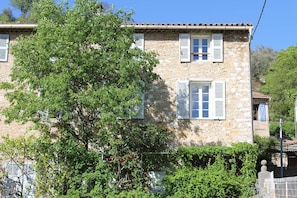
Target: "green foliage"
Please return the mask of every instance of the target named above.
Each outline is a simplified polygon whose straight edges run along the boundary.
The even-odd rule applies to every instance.
[[[1,137],[0,150],[0,161],[3,162],[7,161],[16,164],[21,171],[21,174],[18,175],[19,177],[24,178],[26,177],[28,179],[27,181],[31,178],[31,174],[27,175],[27,172],[25,171],[26,167],[25,163],[29,161],[32,162],[34,161],[34,158],[32,154],[35,148],[35,143],[37,138],[35,136],[27,134],[26,136],[22,136],[13,139],[9,137],[9,135]],[[22,197],[26,194],[27,188],[24,187],[27,187],[23,179],[19,179],[18,190],[12,192],[11,196],[17,196]],[[7,177],[9,179],[14,179],[15,181],[15,178],[9,178],[9,176],[3,166],[3,170],[1,167],[0,172],[0,177],[1,183],[0,181],[1,191],[3,186],[4,181],[7,181]],[[3,179],[6,178],[6,180]]]
[[[282,123],[282,129],[283,137],[295,138],[295,123],[291,121],[287,121]],[[270,122],[270,134],[275,136],[279,137],[280,129],[279,122]]]
[[[270,117],[272,121],[277,121],[281,118],[287,121],[293,121],[294,117],[294,103],[297,96],[297,86],[295,78],[297,74],[297,46],[293,46],[285,50],[280,51],[274,63],[270,67],[267,75],[266,76],[266,84],[262,87],[262,91],[272,97],[271,103],[270,113]]]
[[[279,143],[279,142],[276,138],[271,136],[267,137],[262,137],[258,135],[255,135],[254,138],[254,143],[258,145],[259,151],[258,160],[257,158],[256,168],[257,172],[259,172],[261,167],[261,162],[262,160],[266,160],[267,162],[271,162],[272,156],[272,154],[276,152],[276,147]]]
[[[27,18],[28,17],[31,10],[32,10],[33,4],[38,2],[40,0],[10,0],[11,5],[17,8],[21,12],[21,16],[24,18]]]
[[[124,191],[118,194],[114,192],[109,194],[108,194],[107,198],[154,198],[155,196],[151,194],[149,194],[149,193],[142,190],[136,189],[137,190],[128,191]]]
[[[257,78],[258,81],[260,77],[260,76],[266,74],[269,67],[274,61],[278,53],[279,52],[275,51],[271,48],[265,48],[264,46],[260,46],[256,48],[257,49],[251,51],[251,62],[252,72],[252,76]]]
[[[176,155],[176,160],[180,167],[177,166],[177,170],[172,172],[165,180],[168,197],[243,197],[250,186],[253,186],[256,178],[256,174],[255,169],[258,152],[258,146],[246,143],[240,143],[230,146],[232,147],[216,146],[190,147],[180,147]]]
[[[3,9],[1,14],[0,15],[0,22],[11,22],[15,20],[14,16],[13,15],[12,10],[10,8],[6,8],[4,9]]]
[[[137,113],[135,107],[141,105],[141,98],[139,92],[144,92],[158,76],[152,71],[158,62],[155,52],[145,52],[136,48],[131,48],[133,29],[121,25],[126,22],[131,20],[131,14],[109,9],[98,9],[97,0],[77,0],[74,7],[69,7],[65,4],[55,4],[54,1],[41,0],[32,7],[32,17],[38,20],[37,32],[26,37],[19,37],[12,50],[15,60],[11,75],[13,84],[1,84],[2,89],[12,89],[7,92],[6,96],[10,103],[9,107],[3,110],[7,122],[30,122],[34,124],[34,129],[39,131],[40,135],[34,144],[34,148],[30,154],[36,160],[37,180],[36,196],[40,195],[54,197],[66,195],[80,197],[85,196],[104,197],[113,191],[117,192],[134,190],[145,186],[144,175],[146,167],[142,166],[142,153],[164,151],[168,146],[171,137],[165,127],[141,123],[141,121],[131,120]]]

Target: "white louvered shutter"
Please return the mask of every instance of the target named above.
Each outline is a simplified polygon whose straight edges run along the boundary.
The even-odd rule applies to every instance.
[[[190,56],[190,34],[180,34],[179,37],[180,53],[180,62],[190,62],[191,57]]]
[[[141,95],[141,102],[140,106],[136,106],[135,109],[137,113],[136,115],[136,119],[144,119],[144,103],[145,97],[143,92],[141,92],[137,93]]]
[[[8,55],[9,39],[9,35],[7,34],[0,34],[0,61],[7,61],[8,59]]]
[[[225,119],[225,82],[223,81],[215,81],[213,82],[214,94],[214,119]]]
[[[213,53],[212,58],[213,62],[223,62],[223,34],[212,34],[212,55]]]
[[[132,44],[132,48],[137,48],[142,50],[143,52],[144,48],[144,34],[139,33],[135,33],[134,35],[133,33],[133,37],[134,43]]]
[[[144,115],[145,103],[145,95],[144,91],[137,91],[136,94],[138,94],[140,97],[141,101],[140,105],[134,107],[134,112],[135,110],[136,114],[137,115],[133,116],[133,119],[144,119]],[[142,80],[141,82],[141,83],[144,88],[145,84]]]
[[[189,119],[189,114],[190,116],[189,109],[189,81],[178,81],[177,84],[177,112],[176,114],[178,119]]]
[[[260,121],[266,121],[266,104],[264,103],[260,103],[259,106],[258,115],[259,113],[258,117],[260,118]]]

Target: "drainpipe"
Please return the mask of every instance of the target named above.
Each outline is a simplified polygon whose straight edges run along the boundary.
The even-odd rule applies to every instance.
[[[250,75],[250,90],[251,106],[251,119],[252,135],[252,142],[254,142],[254,129],[253,112],[253,100],[252,89],[253,91],[252,86],[252,72],[251,55],[251,42],[253,38],[252,32],[253,28],[251,26],[249,29],[248,41],[249,43],[249,59]]]

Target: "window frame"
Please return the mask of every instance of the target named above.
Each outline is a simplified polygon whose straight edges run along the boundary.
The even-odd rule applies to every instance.
[[[182,80],[177,82],[177,92],[176,103],[177,107],[176,115],[177,119],[182,119],[203,120],[226,120],[226,90],[225,81],[212,81],[186,80]],[[209,85],[209,116],[204,118],[202,117],[197,117],[197,118],[192,116],[192,102],[191,85]]]
[[[212,60],[211,53],[211,35],[204,35],[194,34],[192,35],[191,36],[191,46],[190,44],[191,52],[191,61],[193,62],[197,62],[204,61],[202,62],[210,61]],[[198,53],[195,53],[194,50],[194,40],[197,39],[198,39]],[[203,51],[203,40],[207,40],[207,51],[205,54]],[[207,59],[205,60],[203,59],[203,55],[207,54]],[[199,59],[195,60],[194,58],[195,54],[196,56],[197,54]]]
[[[192,81],[189,85],[189,101],[190,108],[189,106],[190,119],[211,119],[212,111],[212,89],[211,82],[207,82]],[[204,100],[203,99],[203,86],[207,86],[208,88],[208,112],[208,116],[206,117],[203,116],[203,109],[204,111],[203,104]],[[193,104],[193,87],[198,87],[198,93],[199,91],[198,98],[198,116],[196,117],[193,116],[194,105]]]
[[[180,55],[179,59],[181,63],[200,62],[208,62],[219,63],[224,61],[224,49],[223,34],[221,33],[197,34],[199,33],[194,34],[186,33],[180,33],[179,36],[179,51]],[[204,39],[202,38],[208,39],[208,53],[207,51],[208,56],[207,60],[193,60],[193,39],[195,39],[196,38]]]
[[[0,57],[0,62],[6,62],[8,61],[8,57],[9,43],[9,34],[0,34],[0,40],[4,40],[3,44],[4,42],[5,44],[3,46],[1,45],[2,41],[0,41],[0,50],[4,50],[2,51],[6,54],[4,54],[4,58],[2,60]]]

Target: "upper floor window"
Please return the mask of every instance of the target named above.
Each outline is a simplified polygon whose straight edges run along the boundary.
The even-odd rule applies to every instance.
[[[225,82],[221,81],[202,82],[198,81],[178,81],[177,86],[177,118],[180,119],[225,119]]]
[[[180,49],[180,61],[183,62],[200,61],[204,61],[223,62],[223,38],[222,34],[201,35],[181,34],[179,35]]]
[[[9,35],[7,34],[0,34],[0,61],[6,61],[8,60],[8,56],[9,40]]]
[[[205,60],[209,60],[209,41],[210,41],[209,37],[198,37],[196,36],[191,39],[192,44],[191,51],[191,59],[194,61]]]

